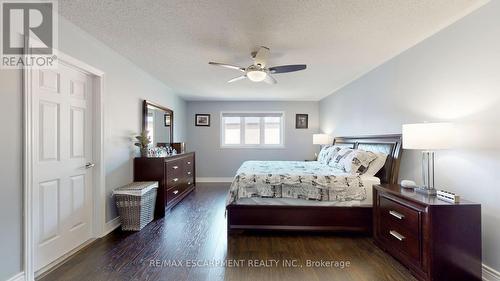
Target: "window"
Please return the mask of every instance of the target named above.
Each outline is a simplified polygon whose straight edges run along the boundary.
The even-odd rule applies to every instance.
[[[283,147],[284,143],[283,138],[283,128],[284,112],[221,112],[221,147],[231,147],[262,148],[270,148]]]

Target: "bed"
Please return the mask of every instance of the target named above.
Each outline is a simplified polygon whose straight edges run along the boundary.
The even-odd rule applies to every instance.
[[[261,161],[252,161],[246,162],[241,166],[231,186],[227,201],[227,227],[229,234],[246,230],[285,231],[317,231],[340,232],[355,232],[365,234],[372,234],[372,185],[380,183],[396,183],[398,177],[401,152],[401,135],[387,135],[352,137],[338,137],[334,139],[334,145],[350,147],[375,152],[381,152],[388,155],[385,165],[374,177],[354,176],[344,175],[341,171],[335,172],[319,163],[314,161],[275,161],[271,162]],[[265,181],[272,184],[281,175],[280,199],[264,195],[278,191],[270,188],[266,189],[259,188],[259,196],[248,195],[241,198],[235,195],[235,190],[238,183],[234,181],[251,181],[254,174],[263,174],[262,171],[270,171]],[[335,184],[332,183],[332,188],[345,182],[346,186],[362,186],[365,188],[346,188],[340,193],[317,193],[310,187],[319,181],[326,186],[330,183],[332,177],[336,180]],[[287,184],[296,186],[287,190]],[[249,188],[243,192],[256,192]],[[328,200],[329,196],[335,196],[335,200]],[[249,175],[246,179],[240,175]],[[301,185],[297,190],[297,181]],[[283,174],[292,175],[284,178]]]

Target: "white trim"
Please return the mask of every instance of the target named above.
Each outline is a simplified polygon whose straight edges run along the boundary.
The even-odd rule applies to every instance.
[[[27,280],[34,280],[34,256],[33,243],[34,245],[33,223],[32,219],[33,215],[33,210],[32,189],[33,185],[32,180],[33,179],[32,175],[33,155],[32,151],[33,135],[32,104],[31,77],[31,72],[29,67],[24,67],[22,71],[23,77],[23,132],[23,212],[24,216],[23,225],[24,230],[23,237],[23,246],[24,250],[23,254],[24,278]],[[24,46],[28,46],[28,40],[26,36],[25,39]]]
[[[107,222],[106,222],[103,233],[102,233],[101,237],[103,237],[107,235],[113,231],[117,228],[121,226],[120,217],[117,217],[113,219]]]
[[[220,139],[219,143],[221,149],[285,149],[285,140],[286,116],[285,111],[221,111],[219,120],[220,124]],[[260,114],[258,115],[267,114],[281,114],[280,131],[280,137],[281,143],[276,145],[269,145],[264,144],[264,128],[263,123],[261,118],[260,131],[260,144],[255,145],[253,144],[224,144],[225,133],[223,124],[223,120],[224,114]],[[242,121],[240,124],[240,142],[244,141],[245,137],[244,123]]]
[[[484,264],[482,266],[482,275],[483,275],[482,279],[485,281],[500,281],[500,272]]]
[[[23,281],[25,280],[25,276],[24,272],[21,272],[17,274],[6,280],[7,281]]]
[[[95,165],[93,177],[94,178],[93,191],[92,238],[97,238],[101,236],[105,228],[105,173],[103,148],[104,132],[103,112],[104,88],[104,72],[87,64],[69,56],[57,50],[58,59],[65,64],[75,67],[84,72],[93,76],[94,93],[93,102],[93,114],[94,118],[93,131],[93,158]],[[29,281],[34,280],[35,276],[34,262],[35,254],[33,227],[34,220],[33,197],[32,191],[33,187],[33,171],[34,167],[33,136],[34,122],[37,122],[32,115],[33,103],[31,84],[31,67],[24,67],[23,72],[23,123],[24,127],[23,146],[23,186],[24,236],[24,251],[23,255],[25,279]]]
[[[197,177],[196,180],[197,183],[215,183],[219,182],[224,183],[231,182],[233,181],[233,177]]]

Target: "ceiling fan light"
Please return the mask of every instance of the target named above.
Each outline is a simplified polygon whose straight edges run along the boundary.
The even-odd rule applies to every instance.
[[[250,80],[254,82],[259,82],[263,81],[266,78],[267,74],[265,71],[257,70],[251,70],[253,71],[248,71],[246,74],[249,80]]]

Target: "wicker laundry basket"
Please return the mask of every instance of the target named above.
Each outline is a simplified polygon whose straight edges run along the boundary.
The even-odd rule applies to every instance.
[[[113,192],[120,217],[122,230],[129,231],[139,231],[145,226],[153,220],[155,204],[157,194],[158,182],[135,182],[128,185],[118,188]]]

